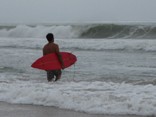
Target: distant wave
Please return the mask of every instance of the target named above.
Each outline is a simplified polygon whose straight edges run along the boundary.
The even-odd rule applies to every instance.
[[[25,25],[11,26],[0,26],[0,37],[18,37],[23,38],[21,37],[32,38],[41,38],[45,37],[46,34],[50,32],[54,33],[55,37],[60,38],[100,38],[115,39],[119,38],[130,39],[128,38],[134,39],[132,38],[141,39],[155,39],[156,37],[156,25],[130,25],[112,24],[93,24],[91,25],[58,25],[46,26],[42,25],[32,26]]]
[[[110,39],[117,38],[138,38],[136,39],[141,38],[148,38],[152,39],[156,38],[156,26],[140,25],[121,25],[109,24],[105,24],[103,25],[99,25],[89,28],[85,33],[84,31],[81,35],[81,37],[92,38],[112,38]]]

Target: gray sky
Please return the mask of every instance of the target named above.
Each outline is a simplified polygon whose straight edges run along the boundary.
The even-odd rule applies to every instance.
[[[122,21],[132,21],[130,22],[136,21],[155,22],[156,20],[156,13],[155,15],[156,7],[156,0],[0,0],[0,22],[7,21],[115,21],[113,22]]]

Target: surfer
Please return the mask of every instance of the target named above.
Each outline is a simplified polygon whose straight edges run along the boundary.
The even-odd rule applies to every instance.
[[[48,41],[48,43],[44,46],[43,51],[43,55],[46,55],[52,53],[56,53],[56,55],[57,55],[60,62],[62,66],[62,69],[66,68],[65,67],[62,57],[61,53],[60,55],[59,46],[58,45],[54,43],[54,37],[52,33],[48,33],[46,36],[46,37]],[[61,69],[57,70],[49,70],[45,71],[47,72],[47,78],[48,82],[51,82],[54,77],[55,75],[56,77],[55,81],[59,80],[61,77],[61,73],[62,75]]]

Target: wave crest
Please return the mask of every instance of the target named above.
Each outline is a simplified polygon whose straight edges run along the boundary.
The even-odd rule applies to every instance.
[[[51,32],[58,38],[107,38],[111,39],[122,38],[127,39],[131,38],[142,39],[146,38],[151,39],[155,39],[156,35],[156,26],[154,25],[130,25],[112,24],[91,24],[89,25],[57,25],[47,26],[43,25],[31,26],[26,25],[10,26],[0,26],[0,37],[14,37],[37,38],[44,38],[47,33]]]

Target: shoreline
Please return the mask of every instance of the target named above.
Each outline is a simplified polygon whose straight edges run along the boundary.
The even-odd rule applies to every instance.
[[[90,114],[82,112],[79,112],[71,110],[62,109],[55,107],[51,107],[51,106],[49,107],[37,105],[21,104],[11,104],[4,102],[0,102],[0,116],[3,117],[140,117],[142,116],[134,115],[111,115],[95,114]],[[145,115],[144,117],[146,117]]]

